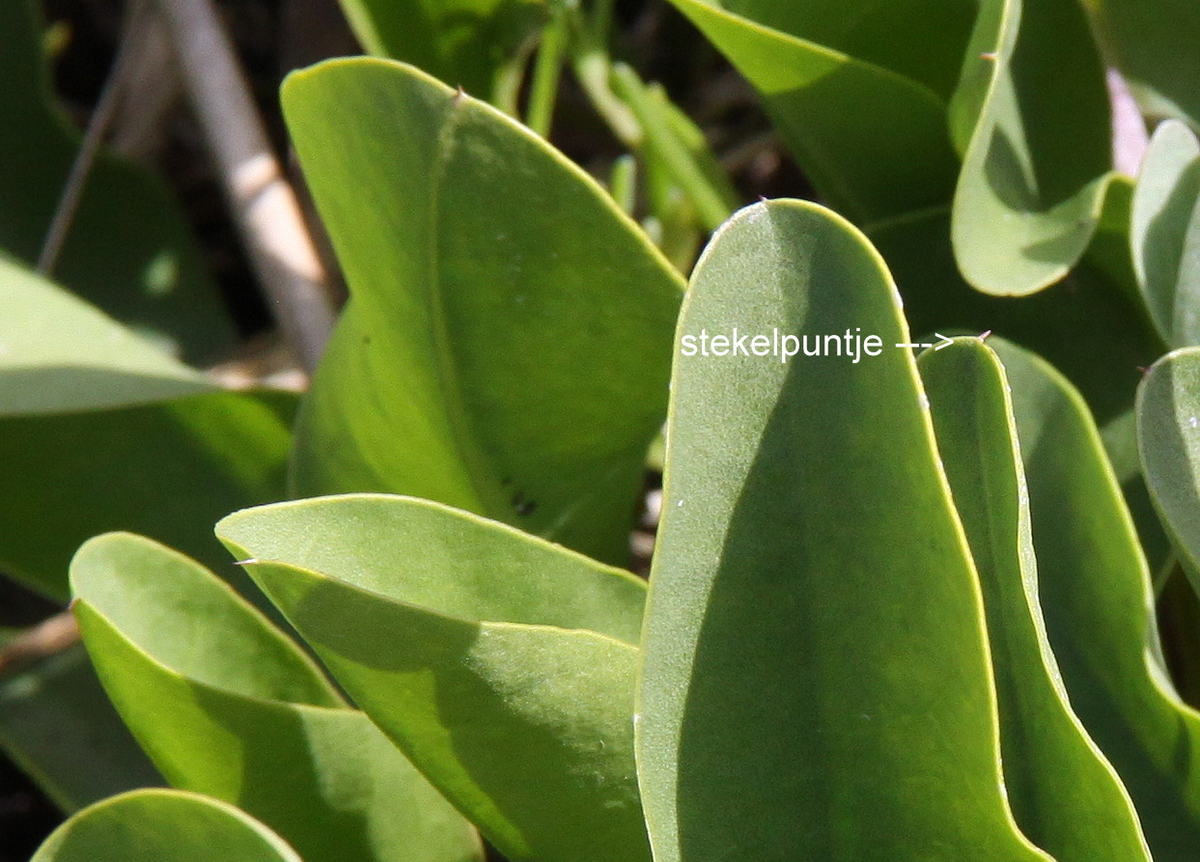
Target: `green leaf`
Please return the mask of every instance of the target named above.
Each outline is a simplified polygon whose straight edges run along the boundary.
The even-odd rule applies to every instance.
[[[637,742],[639,772],[656,860],[1047,859],[1018,832],[1006,803],[1000,773],[997,717],[979,585],[935,450],[933,432],[912,354],[895,344],[910,342],[897,293],[880,257],[848,223],[811,203],[779,201],[745,208],[714,238],[695,272],[681,319],[668,429],[664,508],[651,582]],[[687,355],[688,337],[729,332],[734,325],[742,333],[803,337],[876,335],[880,355],[804,357]]]
[[[78,546],[89,537],[112,530],[137,531],[172,545],[222,571],[229,571],[228,558],[212,535],[210,525],[233,509],[283,498],[291,425],[297,399],[293,394],[219,392],[158,404],[66,415],[0,418],[0,566],[1,570],[49,596],[66,600],[68,563]]]
[[[594,181],[532,133],[482,103],[453,91],[413,68],[371,59],[333,61],[291,76],[284,85],[284,108],[302,162],[353,294],[316,377],[299,423],[294,476],[296,496],[355,491],[390,491],[433,499],[510,523],[607,561],[624,561],[646,450],[662,421],[669,370],[669,340],[681,295],[679,277]]]
[[[1200,347],[1176,350],[1154,364],[1145,377],[1139,390],[1137,413],[1139,447],[1146,479],[1154,501],[1193,586],[1200,592]]]
[[[1021,452],[1027,477],[1042,609],[1049,638],[1074,710],[1120,776],[1137,810],[1155,862],[1192,860],[1200,843],[1200,715],[1179,700],[1162,665],[1149,575],[1134,528],[1094,424],[1081,397],[1061,375],[1041,359],[1001,341],[994,345],[1004,364],[1011,387]]]
[[[546,543],[516,530],[430,501],[369,493],[282,503],[232,514],[217,525],[217,535],[238,558],[283,561],[387,595],[402,588],[405,602],[466,619],[510,622],[592,630],[633,645],[639,644],[646,584],[631,574]],[[391,565],[380,565],[387,560],[404,560],[402,578]]]
[[[1164,341],[1172,347],[1181,347],[1200,343],[1200,143],[1185,124],[1173,120],[1162,123],[1155,131],[1144,159],[1135,192],[1129,236],[1135,270],[1144,301]]]
[[[63,811],[72,812],[119,792],[164,783],[122,722],[101,686],[82,646],[76,645],[28,669],[8,676],[0,683],[0,747]]]
[[[946,202],[952,193],[957,162],[946,133],[946,103],[975,10],[973,3],[920,0],[888,3],[782,3],[763,0],[717,3],[710,0],[671,0],[701,30],[763,95],[765,106],[808,177],[825,200],[856,222],[867,223]]]
[[[455,86],[461,86],[474,95],[490,99],[496,89],[498,73],[536,33],[548,19],[545,0],[341,0],[343,11],[363,46],[372,54],[409,63]]]
[[[1101,213],[1111,166],[1111,120],[1103,66],[1082,8],[1076,0],[1042,0],[1029,4],[1019,0],[989,0],[1002,6],[1001,12],[985,8],[976,26],[990,32],[991,38],[974,38],[972,45],[987,44],[994,70],[964,160],[955,195],[952,228],[956,259],[967,281],[984,293],[1026,296],[1055,282],[1068,272],[1086,250]]]
[[[80,812],[56,829],[34,855],[31,862],[127,862],[132,859],[154,860],[158,862],[212,862],[216,860],[237,860],[241,862],[302,862],[301,858],[278,836],[262,824],[230,805],[192,793],[157,789],[136,791],[108,799]]]
[[[349,709],[309,657],[211,573],[189,559],[147,539],[126,534],[110,534],[86,542],[73,561],[71,575],[80,630],[105,688],[139,742],[172,784],[238,805],[286,837],[311,862],[408,859],[417,862],[467,862],[481,857],[474,832],[360,711]]]
[[[1200,127],[1200,18],[1193,0],[1089,0],[1106,47],[1145,110],[1151,114],[1185,117],[1196,127]]]
[[[638,649],[617,637],[636,638],[644,587],[633,577],[496,523],[423,500],[360,495],[269,506],[232,515],[218,524],[218,534],[234,553],[248,558],[245,567],[359,705],[509,860],[649,860],[649,854],[638,796],[632,749],[634,678]]]
[[[0,417],[69,412],[150,403],[217,389],[215,384],[88,304],[19,264],[0,258],[0,361]]]
[[[997,357],[977,339],[960,339],[948,347],[925,351],[917,362],[931,405],[939,452],[981,581],[999,706],[1003,773],[1007,796],[1024,835],[1060,862],[1150,860],[1131,801],[1115,773],[1071,709],[1046,635],[1038,595],[1038,574],[1032,541],[1027,492],[1005,374]]]
[[[130,164],[102,155],[91,173],[55,275],[66,286],[127,325],[150,332],[178,347],[186,361],[204,365],[224,357],[234,341],[233,329],[206,272],[206,266],[178,209],[159,182]],[[36,260],[74,158],[80,137],[54,105],[37,6],[33,0],[11,0],[0,4],[0,33],[4,33],[4,50],[0,54],[0,178],[0,247],[30,264]]]

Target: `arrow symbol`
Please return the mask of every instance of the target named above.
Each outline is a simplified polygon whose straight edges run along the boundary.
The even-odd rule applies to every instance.
[[[952,344],[954,340],[936,332],[933,334],[942,340],[936,343],[896,343],[894,347],[901,348],[910,348],[914,349],[921,348],[932,348],[936,351]]]

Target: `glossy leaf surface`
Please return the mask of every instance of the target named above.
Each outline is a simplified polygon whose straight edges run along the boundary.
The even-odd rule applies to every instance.
[[[160,183],[140,169],[102,154],[89,178],[55,275],[63,284],[125,324],[151,332],[177,346],[185,360],[201,365],[223,358],[233,342],[232,327],[212,288],[203,260],[178,209]],[[0,114],[6,118],[0,132],[0,248],[31,265],[36,262],[80,138],[53,103],[37,5],[33,0],[9,0],[0,5],[0,30],[6,41],[0,56]]]
[[[995,346],[1006,367],[1028,485],[1042,608],[1049,638],[1074,710],[1120,776],[1137,809],[1149,847],[1156,862],[1192,859],[1200,837],[1200,715],[1180,701],[1163,669],[1149,575],[1132,522],[1094,424],[1080,396],[1062,376],[1038,357],[998,341]]]
[[[301,858],[275,833],[237,808],[197,794],[157,789],[136,791],[106,800],[80,812],[56,829],[35,854],[30,862],[127,862],[134,859],[154,860],[158,862],[212,862],[216,860],[237,860],[241,862],[302,862]]]
[[[303,164],[353,294],[302,412],[294,463],[297,496],[354,491],[389,491],[425,497],[502,520],[606,560],[620,562],[628,557],[628,533],[641,483],[645,452],[663,419],[669,363],[669,340],[680,298],[679,277],[594,181],[526,129],[478,101],[456,93],[413,68],[371,59],[334,61],[291,76],[284,88],[284,108]]]
[[[960,339],[946,348],[925,351],[917,361],[932,410],[938,447],[970,545],[982,586],[1000,713],[1002,760],[1006,793],[1024,835],[1060,862],[1150,860],[1131,801],[1113,770],[1070,707],[1046,633],[1039,601],[1037,567],[1032,541],[1027,492],[1005,374],[997,356],[976,339]]]
[[[635,638],[644,588],[635,578],[495,523],[427,501],[359,495],[277,505],[234,514],[217,525],[219,534],[255,579],[356,701],[510,860],[649,859],[632,753],[634,677],[638,648],[589,627]]]
[[[695,272],[680,324],[678,350],[688,337],[729,332],[786,336],[878,336],[878,356],[794,356],[678,356],[672,384],[664,507],[652,577],[639,708],[638,765],[649,829],[658,862],[712,859],[1046,859],[1017,832],[1001,787],[997,719],[979,585],[934,449],[933,431],[911,352],[897,293],[879,256],[847,222],[812,204],[780,200],[745,208],[715,236]]]
[[[308,656],[210,573],[185,557],[144,538],[112,533],[85,544],[72,564],[75,612],[87,646],[108,693],[147,752],[172,784],[236,804],[279,831],[310,861],[414,859],[424,862],[470,862],[481,853],[473,831],[360,711],[349,709]]]
[[[1134,197],[1130,231],[1133,262],[1144,301],[1164,341],[1172,347],[1200,344],[1200,145],[1194,133],[1180,121],[1166,121],[1155,131],[1143,162]]]

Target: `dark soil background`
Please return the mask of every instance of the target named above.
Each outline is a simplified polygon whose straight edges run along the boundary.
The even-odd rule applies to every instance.
[[[705,40],[666,0],[618,0],[614,55],[634,65],[647,81],[661,81],[673,99],[701,125],[747,203],[760,197],[809,196],[806,185],[782,149],[752,91]],[[166,179],[184,208],[248,350],[271,341],[272,324],[223,198],[221,188],[204,148],[203,137],[181,93],[155,125],[156,132],[137,158]],[[334,0],[217,0],[279,155],[290,165],[297,186],[303,184],[289,150],[277,98],[279,83],[287,72],[327,57],[361,53]],[[61,38],[61,49],[55,58],[54,85],[63,108],[81,128],[87,123],[114,58],[125,8],[125,0],[41,0],[45,20]],[[26,862],[43,839],[62,820],[62,814],[14,764],[0,755],[0,862]],[[579,164],[601,175],[623,150],[592,110],[568,72],[561,85],[550,139]],[[29,626],[59,609],[0,578],[0,626]],[[648,488],[656,487],[658,476],[649,476]]]

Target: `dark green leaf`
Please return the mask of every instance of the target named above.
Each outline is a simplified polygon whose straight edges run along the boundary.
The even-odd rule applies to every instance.
[[[67,565],[80,543],[99,533],[121,529],[142,532],[232,574],[227,557],[211,534],[211,524],[233,509],[284,498],[284,481],[296,395],[285,393],[244,393],[222,392],[159,404],[69,415],[4,418],[0,424],[0,569],[50,596],[67,598]]]

